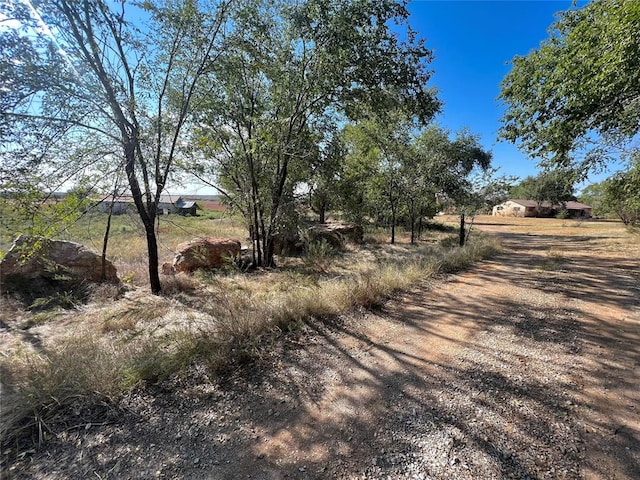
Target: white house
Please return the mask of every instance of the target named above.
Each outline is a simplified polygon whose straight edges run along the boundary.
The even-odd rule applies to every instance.
[[[497,216],[532,217],[551,217],[556,215],[562,211],[566,211],[569,217],[591,218],[592,207],[575,201],[569,201],[554,205],[548,202],[539,202],[531,200],[510,199],[502,203],[493,207],[492,215]]]

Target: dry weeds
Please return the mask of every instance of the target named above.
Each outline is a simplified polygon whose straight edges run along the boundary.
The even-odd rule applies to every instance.
[[[250,274],[200,275],[170,280],[172,292],[157,298],[135,288],[116,300],[103,299],[19,331],[11,316],[2,316],[12,334],[4,350],[15,359],[3,363],[6,369],[16,365],[11,387],[38,393],[15,428],[27,427],[36,442],[57,435],[48,461],[45,453],[37,453],[32,464],[18,462],[25,475],[58,478],[96,473],[112,475],[232,478],[244,466],[244,473],[276,478],[283,472],[305,478],[422,478],[495,478],[577,478],[582,449],[576,414],[592,405],[585,399],[575,402],[594,378],[575,379],[581,349],[601,349],[593,357],[602,371],[604,401],[611,402],[608,365],[633,358],[622,351],[604,350],[597,345],[602,328],[596,324],[588,343],[578,338],[591,327],[576,315],[583,310],[594,324],[601,320],[586,303],[600,279],[590,277],[589,261],[612,250],[625,261],[625,279],[640,256],[640,241],[612,222],[587,222],[571,227],[570,221],[525,219],[496,219],[478,218],[483,229],[514,229],[509,258],[518,267],[512,271],[503,263],[489,262],[462,276],[445,291],[432,293],[428,304],[413,302],[388,304],[383,315],[356,315],[355,323],[305,322],[306,317],[331,317],[357,305],[377,305],[387,296],[420,283],[428,273],[459,269],[485,252],[475,235],[468,250],[442,248],[442,237],[413,248],[409,245],[352,247],[314,273],[302,259],[289,259],[280,270]],[[144,419],[109,429],[76,433],[75,426],[95,422],[95,407],[106,422],[114,418],[107,405],[125,405]],[[226,391],[210,375],[262,357],[262,381],[232,374]],[[300,327],[305,333],[304,348],[288,351],[273,339]],[[85,371],[68,383],[54,364],[63,356],[66,371],[102,363],[90,376]],[[582,272],[576,290],[567,293],[556,288],[576,271]],[[615,310],[620,298],[613,289],[603,289],[604,308]],[[588,411],[584,418],[597,417],[591,426],[607,430],[598,410]],[[626,433],[615,424],[605,449]],[[566,250],[568,232],[574,246],[589,244],[588,251]],[[445,316],[451,328],[446,333],[435,325]],[[102,331],[106,318],[124,323]],[[487,285],[499,284],[500,290],[487,297]],[[105,388],[89,391],[90,382],[104,382]],[[428,357],[438,344],[445,357]],[[298,343],[297,335],[288,335],[287,348]],[[463,336],[467,322],[478,335]],[[500,303],[507,293],[514,296],[507,305]],[[612,324],[610,332],[618,334],[621,323]],[[78,397],[68,396],[66,388],[76,389]],[[13,442],[13,455],[25,445]],[[511,279],[520,284],[515,295]],[[529,260],[515,261],[524,252]],[[599,271],[607,270],[605,257]],[[521,304],[533,295],[532,303]]]
[[[405,241],[393,246],[375,243],[372,248],[352,245],[344,252],[316,252],[312,262],[301,259],[282,259],[282,269],[246,274],[241,273],[180,275],[163,277],[164,296],[152,296],[142,287],[146,264],[139,239],[131,240],[132,229],[120,228],[124,236],[114,235],[111,248],[119,253],[114,260],[124,274],[125,289],[114,287],[95,287],[91,293],[92,300],[71,310],[44,311],[36,315],[24,311],[19,303],[3,297],[7,309],[4,314],[3,357],[0,361],[3,377],[2,441],[40,441],[66,425],[75,412],[97,405],[115,405],[131,388],[160,382],[196,363],[204,366],[213,375],[258,358],[281,333],[298,329],[306,319],[333,317],[355,308],[376,306],[395,293],[409,288],[437,272],[448,272],[463,268],[494,250],[496,246],[479,239],[464,249],[450,248],[439,243],[447,235],[440,233],[421,245],[410,245]],[[239,225],[230,220],[206,220],[208,227],[200,230],[201,235],[221,235],[235,232]],[[175,234],[175,229],[162,232],[166,242],[177,243],[183,238]],[[184,233],[186,223],[177,229]]]

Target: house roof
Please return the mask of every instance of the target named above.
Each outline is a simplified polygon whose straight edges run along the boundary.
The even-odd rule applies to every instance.
[[[160,196],[159,203],[170,203],[172,204],[177,203],[181,201],[181,197],[178,195],[165,194],[161,194]]]
[[[177,207],[183,209],[189,209],[195,206],[197,209],[200,208],[198,204],[194,201],[188,201],[180,200],[175,203],[176,208]]]
[[[114,197],[113,195],[109,195],[101,199],[102,202],[111,203],[111,202],[118,203],[134,203],[133,195],[119,195]],[[172,204],[181,202],[181,197],[177,195],[163,194],[159,198],[159,203],[168,203]]]
[[[567,201],[565,204],[565,208],[568,210],[574,210],[591,209],[592,207],[582,203],[574,201]]]
[[[109,195],[105,197],[104,197],[100,200],[101,202],[110,203],[134,203],[133,196],[129,195],[119,195],[117,196]]]
[[[527,207],[537,207],[539,203],[533,200],[532,200],[510,199],[508,201],[519,204],[519,205]],[[552,205],[548,202],[542,202],[540,206],[545,207],[549,207]]]
[[[552,207],[565,208],[568,210],[577,210],[590,209],[593,207],[574,201],[568,201],[561,205],[553,205],[549,202],[544,201],[539,206],[546,208]],[[508,201],[527,207],[534,207],[534,208],[538,206],[538,202],[533,200],[509,199]]]

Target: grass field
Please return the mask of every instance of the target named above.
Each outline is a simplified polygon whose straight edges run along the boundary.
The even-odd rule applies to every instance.
[[[246,230],[240,218],[230,216],[214,210],[204,210],[201,215],[195,217],[175,215],[159,216],[156,229],[159,246],[160,263],[171,261],[175,252],[175,248],[179,243],[203,236],[223,236],[238,240],[245,244]],[[107,257],[116,265],[119,277],[132,284],[141,286],[147,284],[147,268],[146,243],[143,225],[135,213],[113,216],[109,238]],[[92,212],[73,222],[65,222],[63,226],[54,226],[49,234],[53,238],[73,241],[83,244],[97,252],[101,252],[107,219],[107,213]],[[9,249],[13,241],[19,233],[31,233],[27,222],[9,222],[5,221],[0,231],[0,256]]]

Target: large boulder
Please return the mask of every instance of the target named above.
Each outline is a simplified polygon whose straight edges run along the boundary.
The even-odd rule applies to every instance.
[[[301,239],[299,234],[291,232],[287,234],[278,234],[273,237],[273,253],[277,255],[288,256],[293,256],[302,253],[304,250],[304,241]]]
[[[349,223],[326,223],[315,225],[310,228],[308,238],[309,236],[309,242],[325,240],[331,245],[337,248],[341,247],[345,239],[355,243],[361,243],[363,240],[363,230],[360,225]]]
[[[73,242],[26,235],[19,235],[0,262],[0,282],[7,288],[13,279],[24,284],[24,280],[46,280],[50,282],[81,283],[86,282],[100,282],[104,280],[110,282],[118,282],[117,271],[114,265],[110,261],[106,260],[105,279],[102,278],[102,257],[83,245]]]
[[[231,259],[235,259],[239,257],[241,249],[241,245],[239,241],[230,239],[209,237],[186,242],[178,245],[176,249],[176,255],[172,266],[171,271],[176,273],[185,272],[189,273],[199,269],[212,269],[222,267]],[[167,269],[163,268],[163,273],[168,273]]]

